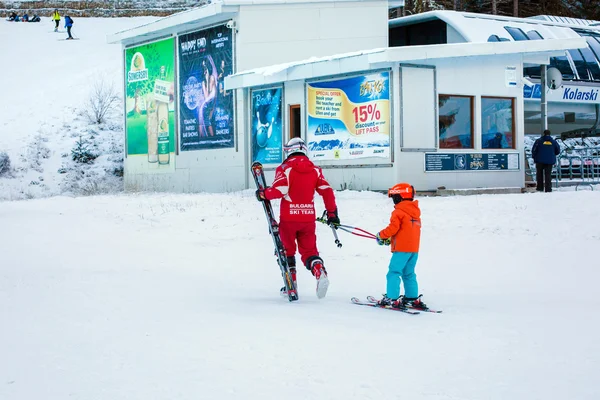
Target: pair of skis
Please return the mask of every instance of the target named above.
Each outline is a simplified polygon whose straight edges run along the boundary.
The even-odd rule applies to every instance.
[[[420,312],[441,313],[442,311],[438,310],[434,310],[429,308],[425,309],[409,307],[403,308],[397,308],[390,306],[379,305],[378,302],[379,300],[372,296],[367,296],[367,302],[363,301],[358,298],[354,297],[351,298],[352,303],[358,305],[367,306],[377,308],[387,309],[414,315],[420,314]]]
[[[262,202],[269,227],[269,232],[274,244],[278,265],[279,265],[287,294],[288,299],[290,302],[298,300],[298,293],[296,285],[292,278],[285,251],[279,235],[279,226],[274,216],[271,204],[269,200],[263,200]],[[263,167],[260,162],[253,162],[251,169],[258,190],[263,190],[267,188]]]

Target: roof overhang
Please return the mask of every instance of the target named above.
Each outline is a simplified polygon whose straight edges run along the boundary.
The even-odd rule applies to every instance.
[[[350,73],[389,66],[395,63],[425,63],[429,60],[515,54],[524,55],[524,63],[549,64],[549,57],[564,55],[564,50],[584,48],[588,45],[584,38],[571,38],[569,39],[560,39],[532,41],[507,42],[467,43],[417,46],[383,48],[343,54],[320,58],[312,58],[307,60],[270,66],[237,73],[225,78],[225,86],[226,90],[275,84],[287,81],[300,80]]]
[[[233,5],[229,6],[221,2],[215,2],[204,6],[177,13],[137,27],[115,33],[107,37],[107,43],[121,43],[126,46],[137,43],[145,42],[167,36],[216,24],[220,22],[224,22],[234,17],[238,11],[238,7]]]

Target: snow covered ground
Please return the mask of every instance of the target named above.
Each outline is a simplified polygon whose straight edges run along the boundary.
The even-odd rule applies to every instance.
[[[97,83],[103,81],[120,91],[121,52],[120,45],[106,44],[106,35],[154,20],[155,17],[109,19],[97,18],[76,18],[72,34],[81,40],[65,41],[67,35],[62,24],[59,33],[52,32],[54,26],[49,18],[43,18],[41,23],[27,23],[0,21],[0,53],[3,57],[0,72],[0,86],[3,90],[0,100],[0,150],[10,157],[12,170],[9,178],[0,176],[0,201],[50,196],[63,193],[76,194],[97,189],[98,182],[105,191],[118,190],[121,179],[111,179],[113,170],[122,156],[122,108],[118,106],[103,126],[91,124],[84,114],[90,94]],[[90,139],[102,155],[93,166],[75,166],[70,157],[71,149],[80,137]]]
[[[594,191],[563,190],[549,194],[490,195],[420,199],[424,223],[421,254],[417,270],[421,290],[427,303],[445,313],[412,315],[351,305],[349,297],[383,293],[390,251],[369,240],[341,233],[342,249],[337,249],[328,227],[318,226],[319,245],[331,276],[330,294],[321,301],[314,294],[314,280],[306,270],[299,271],[300,301],[291,304],[277,295],[281,282],[262,210],[250,191],[225,194],[64,197],[0,203],[0,356],[0,400],[53,400],[242,399],[247,400],[280,399],[541,400],[561,399],[594,400],[600,398],[597,376],[600,369],[598,267],[600,235],[599,188]],[[346,191],[337,193],[342,222],[375,232],[386,225],[393,204],[382,194]]]

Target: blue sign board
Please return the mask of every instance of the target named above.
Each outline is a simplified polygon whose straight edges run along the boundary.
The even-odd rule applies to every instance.
[[[541,85],[539,84],[534,84],[533,86],[525,85],[524,84],[523,90],[524,98],[527,99],[540,99],[541,97]]]
[[[458,171],[498,171],[503,170],[512,171],[519,170],[519,153],[467,153],[454,154],[442,153],[425,153],[425,172]]]

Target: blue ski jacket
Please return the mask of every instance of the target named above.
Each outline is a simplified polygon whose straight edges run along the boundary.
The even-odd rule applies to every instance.
[[[554,165],[556,162],[556,157],[560,152],[560,148],[557,142],[549,135],[544,135],[536,140],[532,148],[532,155],[535,163],[547,164]]]

